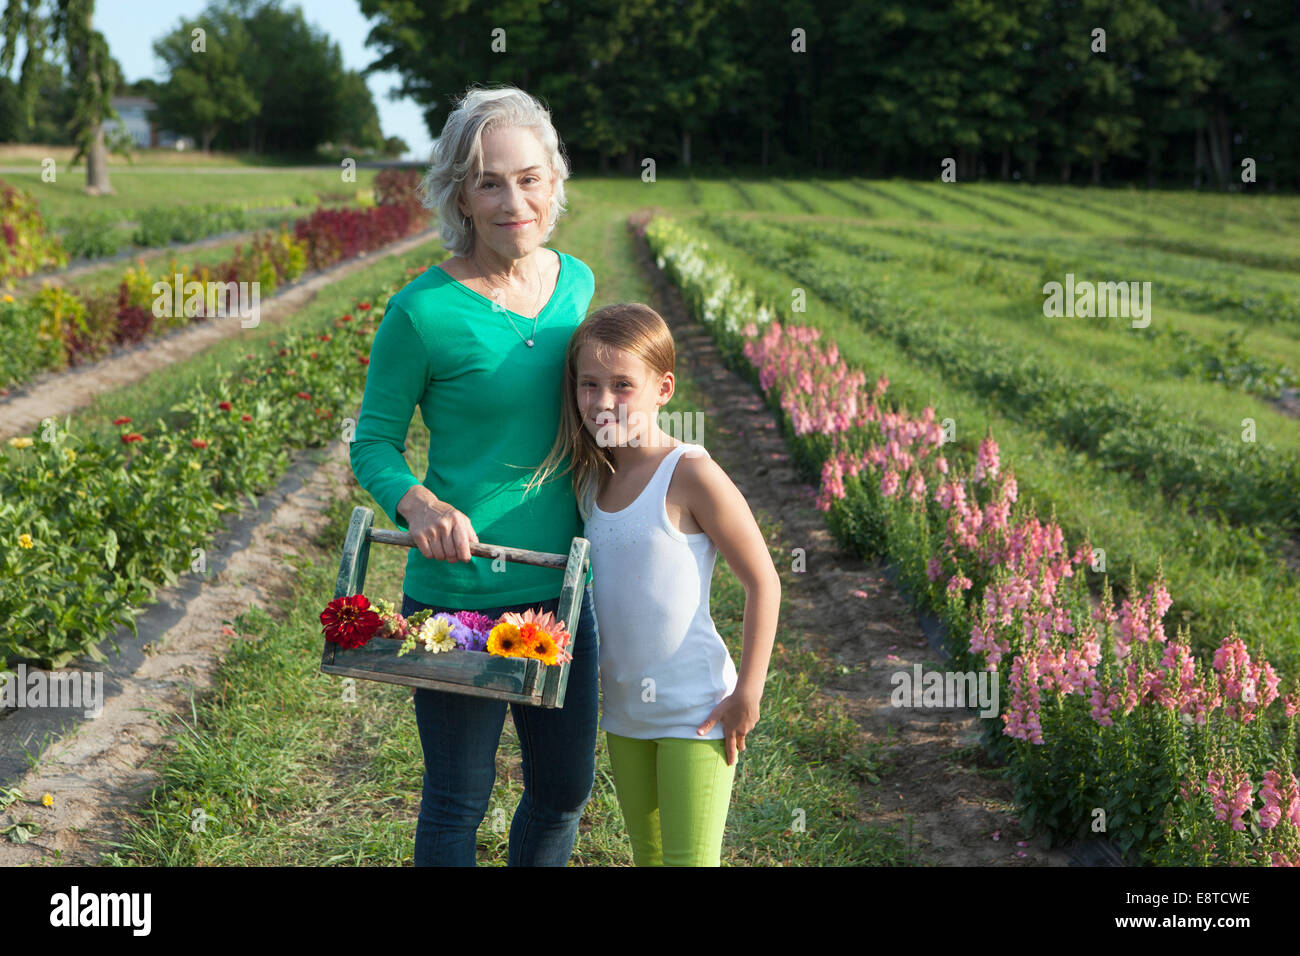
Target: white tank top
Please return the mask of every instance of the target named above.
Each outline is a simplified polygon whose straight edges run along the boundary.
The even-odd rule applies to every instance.
[[[697,444],[681,444],[667,454],[638,498],[628,507],[610,514],[591,503],[584,535],[591,543],[594,605],[600,640],[599,661],[604,699],[602,727],[616,735],[642,739],[661,737],[723,739],[721,722],[701,738],[695,731],[719,702],[734,691],[738,674],[713,621],[709,609],[711,578],[718,549],[706,533],[684,534],[670,523],[664,502],[677,461],[688,451],[708,452]]]

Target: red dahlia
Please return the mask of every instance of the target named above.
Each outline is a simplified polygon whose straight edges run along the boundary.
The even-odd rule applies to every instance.
[[[325,639],[346,649],[353,649],[366,645],[383,623],[378,614],[370,608],[370,603],[364,595],[353,595],[333,599],[321,615]]]
[[[119,417],[114,421],[114,425],[121,425],[129,423],[133,420],[128,417]]]
[[[231,411],[232,407],[231,403],[227,401],[220,402],[218,407],[222,410],[227,411]]]

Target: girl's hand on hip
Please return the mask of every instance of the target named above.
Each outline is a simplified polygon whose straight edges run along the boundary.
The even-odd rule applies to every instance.
[[[746,734],[757,724],[759,717],[759,697],[738,689],[717,704],[708,717],[697,729],[697,734],[701,736],[707,734],[712,727],[720,721],[723,727],[727,761],[729,766],[734,766],[739,754],[744,751]]]

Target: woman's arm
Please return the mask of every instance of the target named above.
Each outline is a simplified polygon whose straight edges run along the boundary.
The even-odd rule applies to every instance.
[[[390,302],[372,343],[362,402],[349,450],[352,469],[358,481],[400,530],[410,530],[397,506],[413,487],[421,486],[420,480],[412,474],[404,456],[412,415],[430,384],[429,352],[408,315],[398,304]]]
[[[697,733],[704,734],[720,719],[723,724],[729,764],[734,764],[736,755],[744,750],[744,737],[756,723],[779,616],[781,584],[764,539],[743,495],[712,457],[684,455],[677,468],[683,480],[683,499],[692,516],[719,549],[745,590],[742,656],[735,692],[718,704]]]

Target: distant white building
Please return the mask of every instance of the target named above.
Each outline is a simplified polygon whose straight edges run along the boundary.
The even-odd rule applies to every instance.
[[[154,107],[153,101],[145,97],[125,96],[111,98],[112,105],[121,117],[121,121],[110,119],[103,124],[106,135],[123,126],[131,136],[136,146],[142,148],[173,148],[179,150],[193,149],[196,145],[192,138],[179,135],[169,130],[160,130],[148,118]]]

